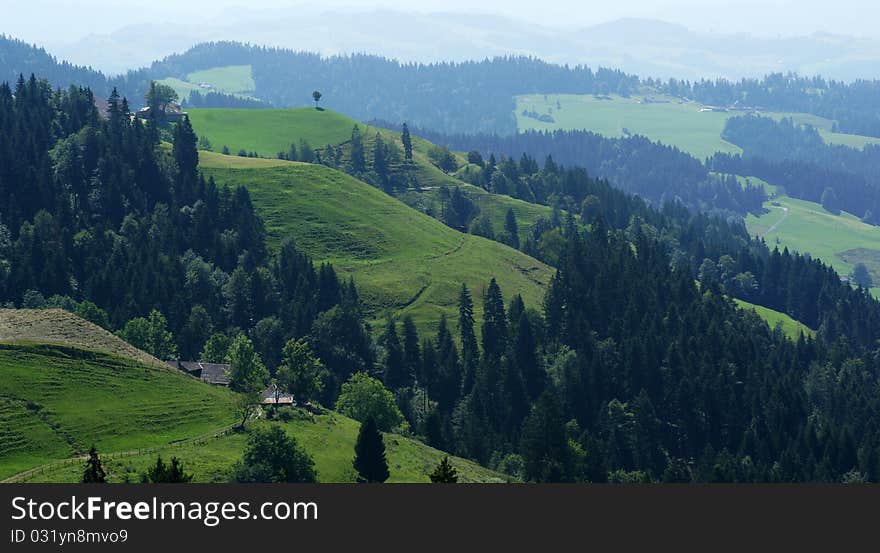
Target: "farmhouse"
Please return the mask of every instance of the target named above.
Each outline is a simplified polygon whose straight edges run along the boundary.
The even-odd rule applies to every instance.
[[[184,117],[188,115],[187,112],[183,111],[179,104],[171,102],[165,105],[160,111],[158,118],[165,121],[175,122],[180,120]],[[138,110],[136,116],[140,119],[149,119],[151,116],[151,108],[147,106]]]
[[[171,366],[185,372],[210,384],[222,386],[228,386],[230,382],[229,371],[229,364],[224,364],[173,360],[166,362]]]
[[[272,383],[267,389],[263,391],[261,401],[262,405],[289,406],[297,405],[292,394],[282,392],[276,383]]]

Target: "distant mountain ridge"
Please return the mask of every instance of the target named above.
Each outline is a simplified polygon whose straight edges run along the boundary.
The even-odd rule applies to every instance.
[[[109,74],[119,74],[204,42],[231,40],[298,50],[317,51],[323,55],[369,52],[407,62],[462,61],[509,55],[535,56],[552,63],[618,67],[624,71],[652,77],[690,79],[759,77],[772,72],[794,72],[844,80],[880,77],[880,40],[818,33],[803,36],[766,38],[743,33],[713,33],[696,31],[679,24],[653,19],[625,18],[586,27],[547,26],[501,16],[452,13],[409,13],[387,10],[368,11],[318,11],[273,17],[262,15],[243,16],[243,20],[225,24],[137,23],[106,34],[92,34],[71,43],[56,43],[52,48],[59,56],[80,64],[97,66]]]

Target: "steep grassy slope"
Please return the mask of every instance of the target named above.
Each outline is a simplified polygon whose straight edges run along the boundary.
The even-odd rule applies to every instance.
[[[458,232],[376,189],[341,172],[319,165],[255,159],[244,161],[238,157],[200,152],[202,171],[221,184],[240,184],[248,187],[256,207],[266,221],[272,244],[276,245],[286,236],[292,236],[299,246],[317,260],[330,260],[341,273],[354,276],[361,292],[376,318],[382,318],[389,308],[400,314],[410,314],[422,328],[437,321],[441,312],[454,316],[458,289],[465,282],[473,292],[479,313],[481,292],[494,276],[507,297],[520,293],[529,306],[540,307],[545,286],[552,274],[549,267],[517,251],[495,242]]]
[[[257,153],[265,157],[274,157],[279,152],[287,152],[292,142],[299,150],[301,138],[307,140],[313,148],[322,148],[328,144],[338,144],[350,139],[352,130],[357,121],[336,112],[311,108],[255,110],[245,109],[224,109],[205,108],[188,110],[193,127],[199,136],[208,138],[216,151],[220,151],[225,144],[233,154],[241,150]]]
[[[227,390],[210,386],[167,367],[162,368],[104,352],[57,345],[31,344],[0,344],[0,478],[34,466],[85,452],[93,444],[103,451],[119,451],[160,445],[210,432],[233,422],[233,395]]]
[[[163,368],[168,368],[165,364],[148,354],[136,348],[102,328],[61,309],[36,310],[18,309],[0,309],[0,342],[22,342],[26,343],[37,342],[45,344],[56,344],[88,349],[100,350]]]

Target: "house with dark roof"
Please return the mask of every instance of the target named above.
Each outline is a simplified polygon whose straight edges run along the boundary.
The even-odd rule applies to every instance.
[[[228,364],[224,364],[212,363],[173,360],[166,362],[171,366],[205,382],[213,385],[226,386],[230,385],[230,368]]]
[[[179,104],[173,102],[166,104],[159,110],[158,119],[164,121],[176,122],[188,115],[187,112],[183,111]],[[136,114],[137,118],[142,119],[149,119],[151,116],[151,107],[147,106],[138,110]]]

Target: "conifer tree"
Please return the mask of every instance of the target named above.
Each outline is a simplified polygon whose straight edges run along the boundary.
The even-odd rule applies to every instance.
[[[350,158],[351,171],[355,174],[360,174],[366,171],[366,166],[363,139],[362,134],[358,125],[354,125],[351,135],[350,144],[351,151]]]
[[[505,220],[505,230],[508,236],[508,245],[516,249],[520,247],[518,226],[515,214],[512,209],[508,209]]]
[[[462,352],[462,363],[463,371],[461,387],[462,393],[466,394],[473,385],[475,370],[479,359],[479,355],[474,327],[474,310],[472,297],[466,285],[462,284],[459,296],[459,327]]]
[[[434,483],[457,483],[458,479],[457,471],[449,461],[448,456],[444,456],[433,472],[429,476],[433,484]]]
[[[405,161],[412,161],[413,156],[412,141],[411,137],[410,132],[406,123],[404,123],[402,129],[401,138],[404,149]]]
[[[358,481],[364,483],[384,483],[390,475],[386,456],[384,440],[377,427],[375,420],[371,417],[361,424],[355,448],[355,456],[353,465],[359,476]]]
[[[102,464],[95,446],[92,446],[89,451],[89,455],[82,478],[82,483],[106,483],[106,474],[102,466]]]

